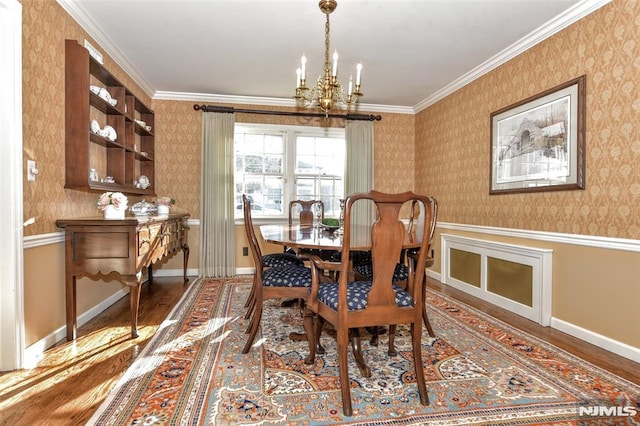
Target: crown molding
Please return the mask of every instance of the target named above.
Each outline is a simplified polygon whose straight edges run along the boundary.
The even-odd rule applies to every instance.
[[[268,106],[285,107],[296,108],[296,103],[293,99],[285,98],[258,97],[246,96],[224,95],[195,93],[180,92],[156,91],[153,97],[154,100],[162,100],[185,101],[237,104]],[[409,107],[388,105],[370,104],[358,103],[356,109],[349,111],[353,113],[368,112],[410,114],[414,114],[413,108]]]
[[[147,81],[118,48],[105,34],[80,4],[73,0],[56,0],[59,5],[96,41],[100,48],[104,50],[123,70],[128,76],[134,80],[149,97],[152,97],[155,91]]]
[[[419,112],[458,90],[501,65],[521,54],[542,41],[548,38],[607,4],[613,0],[583,0],[545,24],[533,31],[523,38],[446,86],[413,107],[414,113]]]
[[[404,106],[369,104],[358,104],[357,112],[381,112],[405,114],[415,114],[428,107],[524,52],[539,43],[612,1],[613,0],[583,0],[499,53],[439,90],[435,93],[414,106]],[[155,91],[146,80],[111,41],[81,6],[73,0],[56,0],[72,17],[125,72],[153,99],[191,101],[272,106],[295,107],[295,101],[287,98],[276,98],[175,92]]]

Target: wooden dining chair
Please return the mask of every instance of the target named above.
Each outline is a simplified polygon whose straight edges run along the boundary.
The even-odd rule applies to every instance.
[[[408,262],[415,262],[417,249],[405,250],[401,253],[400,260],[394,269],[393,278],[395,283],[404,286],[408,277],[409,269]],[[373,268],[370,252],[368,257],[364,251],[358,258],[352,255],[353,261],[353,270],[370,281],[373,277]],[[433,204],[432,206],[433,214],[430,223],[426,224],[428,230],[427,234],[429,243],[427,247],[427,257],[425,265],[427,268],[433,266],[435,260],[430,255],[437,219],[438,206],[436,200],[432,199]],[[412,201],[410,209],[410,215],[407,227],[407,233],[415,232],[420,211],[417,201]],[[423,321],[430,337],[436,337],[429,320],[425,305],[423,308]],[[370,342],[375,345],[377,341],[377,336],[375,331]],[[423,289],[423,300],[426,295],[426,286]],[[390,353],[395,352],[390,346]],[[391,330],[391,340],[393,337]],[[426,279],[424,283],[426,285]]]
[[[410,192],[391,194],[372,191],[367,193],[352,194],[345,200],[343,241],[340,263],[328,262],[316,257],[312,257],[312,284],[305,308],[305,329],[309,343],[309,357],[304,361],[311,365],[315,360],[316,349],[320,349],[320,334],[324,320],[332,324],[337,334],[338,366],[344,416],[352,416],[352,408],[347,354],[350,329],[387,324],[410,324],[415,374],[420,401],[424,406],[429,404],[422,361],[421,345],[423,294],[423,285],[429,240],[428,235],[423,236],[418,232],[408,235],[400,217],[403,204],[416,200],[424,206],[423,229],[428,230],[433,217],[435,201],[432,197],[419,195]],[[340,273],[337,282],[320,284],[321,271],[326,269],[347,271],[351,262],[351,213],[353,206],[362,200],[370,200],[376,205],[377,219],[371,227],[371,254],[374,274],[372,280],[355,281],[349,282],[350,273]],[[408,262],[409,273],[406,288],[402,288],[393,282],[393,275],[406,238],[416,240],[417,256],[415,262]],[[352,346],[357,343],[352,335]]]
[[[314,215],[314,207],[318,208],[320,214],[319,219],[321,224],[324,219],[325,209],[324,202],[320,200],[294,200],[289,203],[289,225],[292,226],[294,222],[295,209],[300,208],[299,215],[299,220],[300,228],[306,228],[310,229],[313,227]],[[308,249],[299,249],[297,254],[312,255],[317,255],[324,259],[328,259],[337,252],[334,250]]]
[[[242,351],[245,354],[249,352],[252,346],[260,324],[264,300],[275,298],[285,298],[302,299],[306,298],[311,282],[311,272],[309,268],[295,264],[287,264],[275,267],[265,267],[262,261],[263,257],[259,243],[253,226],[251,214],[251,202],[247,195],[243,195],[244,224],[255,267],[255,272],[250,296],[251,300],[245,316],[251,318],[247,331],[249,335]]]
[[[298,214],[299,222],[301,227],[312,227],[315,213],[314,208],[319,209],[321,222],[324,218],[325,209],[324,202],[320,200],[294,200],[289,202],[289,225],[292,225],[295,216],[294,209],[300,208],[299,215]]]

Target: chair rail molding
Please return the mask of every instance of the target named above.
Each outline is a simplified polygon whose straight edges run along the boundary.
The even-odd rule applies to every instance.
[[[501,228],[477,225],[459,224],[442,222],[438,222],[437,227],[440,231],[445,229],[459,231],[472,232],[481,234],[501,236],[535,240],[591,247],[604,249],[619,250],[633,252],[640,252],[640,240],[617,238],[577,234],[559,233],[508,228]]]

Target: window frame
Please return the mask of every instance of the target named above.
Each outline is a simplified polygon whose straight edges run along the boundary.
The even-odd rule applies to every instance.
[[[281,215],[272,215],[266,216],[259,214],[255,214],[252,218],[255,223],[288,221],[288,210],[289,202],[295,198],[296,186],[296,139],[298,136],[317,137],[323,137],[341,139],[345,140],[345,167],[346,165],[346,133],[344,128],[285,125],[246,123],[242,123],[236,122],[234,129],[234,133],[239,130],[249,133],[253,132],[258,133],[278,133],[283,135],[284,148],[283,171],[283,206]],[[235,223],[243,223],[242,213],[238,214],[235,209]],[[345,170],[342,171],[343,191],[344,191]],[[234,169],[234,201],[237,194],[235,192],[235,166]],[[234,165],[235,163],[235,149],[234,151]]]

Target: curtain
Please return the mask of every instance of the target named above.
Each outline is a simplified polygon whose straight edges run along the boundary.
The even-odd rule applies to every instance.
[[[373,189],[373,172],[374,168],[373,149],[374,132],[373,131],[373,122],[367,121],[346,120],[345,128],[346,148],[345,183],[345,196],[357,192],[367,192]],[[372,224],[374,216],[373,211],[373,205],[365,202],[359,202],[352,211],[352,224],[368,225]]]
[[[235,206],[234,183],[234,114],[228,113],[214,113],[204,112],[203,117],[201,154],[200,255],[200,263],[199,274],[205,277],[230,277],[235,276],[235,234],[234,211]]]

